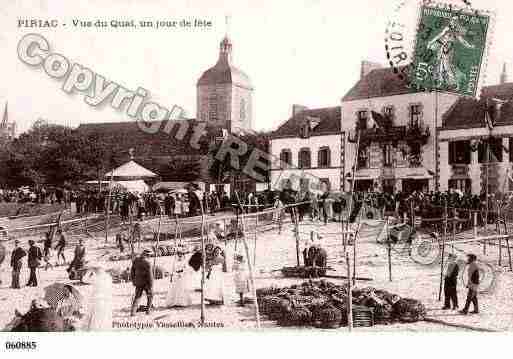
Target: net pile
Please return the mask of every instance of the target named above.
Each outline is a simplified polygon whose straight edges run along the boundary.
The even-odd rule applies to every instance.
[[[308,281],[301,284],[283,288],[275,287],[262,288],[257,290],[257,299],[261,313],[270,319],[276,321],[281,326],[312,326],[321,328],[332,329],[347,325],[347,288],[324,280],[318,281]],[[360,318],[362,313],[369,313],[372,318],[362,321],[362,325],[385,324],[396,322],[413,322],[423,320],[426,314],[425,306],[418,300],[401,297],[383,290],[368,287],[360,289],[353,289],[353,318]]]

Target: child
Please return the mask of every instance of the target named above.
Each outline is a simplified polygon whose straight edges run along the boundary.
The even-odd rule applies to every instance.
[[[235,255],[235,262],[232,269],[233,269],[235,286],[235,291],[239,294],[240,298],[239,306],[244,306],[244,294],[249,293],[250,289],[248,275],[246,269],[244,257],[241,255]]]

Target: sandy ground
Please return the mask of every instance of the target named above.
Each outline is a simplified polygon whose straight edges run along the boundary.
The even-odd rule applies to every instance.
[[[371,286],[388,290],[402,296],[421,300],[428,309],[428,317],[435,322],[404,323],[389,325],[377,325],[371,328],[357,328],[356,331],[411,331],[416,332],[433,331],[478,330],[511,330],[513,326],[512,294],[513,290],[513,277],[506,267],[498,268],[497,263],[497,247],[488,246],[488,256],[481,256],[482,249],[476,245],[457,245],[453,252],[464,258],[464,253],[475,252],[482,261],[494,265],[494,281],[486,293],[479,295],[481,314],[464,316],[454,311],[441,311],[443,303],[438,301],[440,266],[438,261],[430,265],[419,264],[412,260],[406,252],[394,247],[392,254],[392,281],[389,281],[387,253],[386,247],[375,242],[383,224],[374,220],[363,225],[360,239],[357,243],[357,277],[372,277],[373,281],[357,281],[357,287]],[[200,310],[200,292],[194,292],[194,305],[183,309],[171,309],[164,307],[165,295],[169,287],[169,278],[156,281],[154,303],[156,310],[149,316],[141,313],[131,319],[129,311],[133,288],[130,283],[113,284],[113,329],[118,330],[186,330],[199,326]],[[259,233],[256,242],[254,234],[249,234],[247,238],[250,249],[250,256],[255,258],[255,279],[257,288],[272,285],[282,286],[303,282],[299,279],[282,278],[279,269],[283,266],[293,266],[296,262],[295,239],[291,223],[285,223],[279,235],[277,228]],[[3,263],[0,274],[3,282],[0,287],[0,329],[12,319],[15,307],[24,313],[32,299],[42,295],[44,287],[54,282],[69,282],[64,266],[39,271],[40,284],[38,288],[25,287],[18,290],[10,289],[10,272],[7,267],[8,263]],[[254,329],[256,325],[253,306],[249,304],[244,307],[236,306],[234,295],[233,302],[223,306],[207,306],[205,313],[207,328]],[[300,227],[300,245],[302,250],[311,230],[317,230],[322,236],[322,242],[329,254],[329,264],[334,269],[329,275],[346,275],[346,268],[340,236],[330,234],[340,230],[340,223],[330,223],[326,226],[306,221]],[[116,262],[106,261],[107,253],[118,253],[112,246],[105,246],[103,238],[86,240],[89,261],[101,258],[107,268],[126,268],[128,261]],[[275,323],[262,316],[260,327],[277,330],[281,329]],[[157,258],[157,263],[166,269],[171,269],[172,257]],[[464,304],[466,294],[463,280],[458,287],[460,307]],[[227,251],[240,252],[243,248],[242,243],[230,242]],[[91,285],[77,286],[85,297],[91,294]],[[20,283],[27,283],[28,269],[24,268]],[[195,274],[194,287],[200,288],[200,274]],[[346,283],[341,279],[328,279],[337,283]],[[73,249],[69,249],[65,256],[71,258]],[[507,258],[505,249],[502,258]],[[354,247],[348,247],[351,254]],[[338,329],[346,332],[346,327]],[[508,262],[503,259],[503,266]],[[449,246],[447,252],[453,251]]]

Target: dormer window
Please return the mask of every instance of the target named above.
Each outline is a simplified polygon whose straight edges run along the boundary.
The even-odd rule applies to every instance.
[[[362,130],[366,130],[368,127],[368,113],[366,110],[362,110],[357,112],[357,121],[358,129]]]
[[[307,138],[309,137],[309,133],[310,127],[308,122],[307,122],[303,124],[300,129],[300,137],[303,138]]]

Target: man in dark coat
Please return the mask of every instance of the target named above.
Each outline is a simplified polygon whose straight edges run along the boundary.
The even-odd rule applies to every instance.
[[[55,250],[57,250],[57,262],[59,262],[59,259],[62,258],[64,264],[66,263],[66,259],[64,253],[64,252],[66,245],[66,239],[64,234],[63,234],[61,229],[60,228],[57,232],[58,240],[57,247],[56,245]]]
[[[449,254],[448,260],[448,264],[444,280],[444,291],[445,301],[444,306],[442,309],[446,310],[451,308],[451,301],[453,306],[453,310],[458,308],[457,285],[457,280],[459,271],[459,267],[456,261],[456,256],[453,254]]]
[[[70,274],[70,278],[74,279],[78,277],[82,281],[81,275],[78,275],[80,270],[85,266],[86,249],[81,238],[74,250],[74,257],[66,271]]]
[[[478,304],[477,294],[480,281],[479,268],[476,262],[477,258],[474,254],[468,254],[468,260],[467,258],[468,268],[468,273],[467,271],[468,279],[467,286],[468,290],[465,307],[459,313],[466,315],[471,303],[473,304],[474,310],[472,313],[476,314],[479,313]]]
[[[153,294],[153,286],[154,280],[152,267],[147,258],[152,252],[147,249],[145,249],[142,254],[134,259],[131,268],[131,274],[132,282],[135,288],[135,294],[131,308],[131,316],[134,316],[138,308],[139,299],[145,291],[147,298],[147,306],[146,313],[149,314],[151,313]]]
[[[14,249],[11,255],[12,278],[11,288],[20,289],[20,276],[22,265],[22,260],[27,254],[25,250],[19,246],[19,241],[15,239],[14,244]]]
[[[42,257],[42,252],[40,248],[36,246],[34,240],[29,240],[28,260],[28,264],[30,271],[29,282],[28,280],[27,286],[31,286],[38,287],[37,276],[37,269],[40,265]]]

